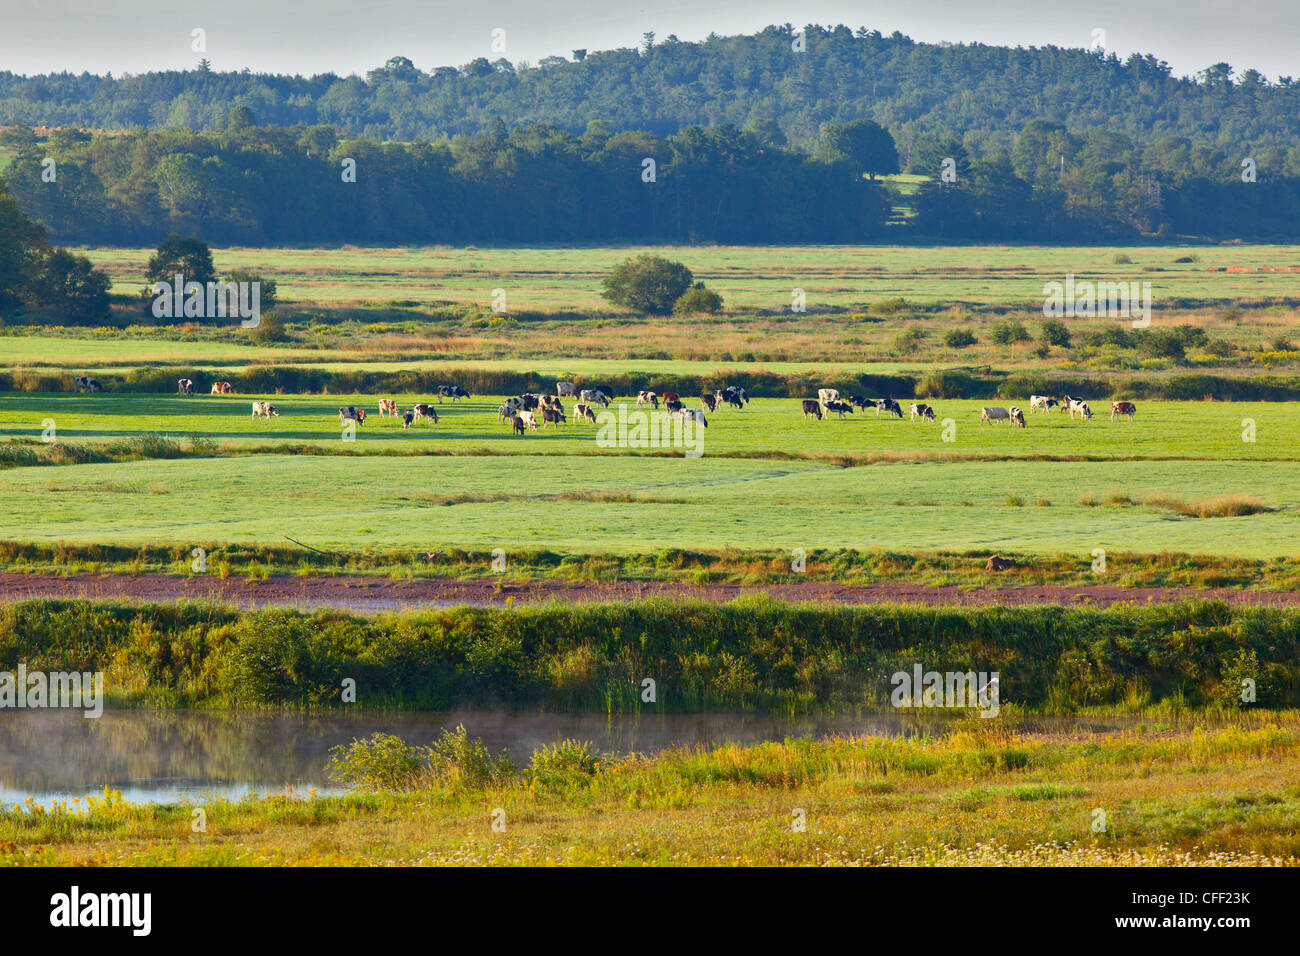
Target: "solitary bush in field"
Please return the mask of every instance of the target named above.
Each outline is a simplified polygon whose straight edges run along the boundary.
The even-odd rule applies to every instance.
[[[908,307],[905,299],[898,297],[880,300],[869,305],[868,314],[874,317],[880,317],[891,316],[906,311]]]
[[[960,329],[948,330],[944,337],[944,344],[948,347],[958,349],[968,347],[977,343],[977,339],[971,331]]]
[[[1070,348],[1072,340],[1071,334],[1065,323],[1055,319],[1049,319],[1044,321],[1040,327],[1040,341],[1050,346]]]
[[[1009,319],[993,326],[991,336],[994,343],[1000,345],[1007,345],[1031,340],[1031,336],[1022,323],[1017,320]]]
[[[257,326],[251,330],[253,339],[260,342],[270,342],[283,341],[288,337],[282,320],[276,312],[270,311],[260,314]]]
[[[619,263],[604,281],[603,297],[609,301],[636,311],[654,314],[669,314],[676,303],[692,286],[693,273],[683,264],[661,257],[644,254]]]
[[[534,752],[528,772],[535,780],[545,785],[563,784],[573,780],[596,775],[601,755],[592,742],[567,739],[552,746],[543,745]]]
[[[723,307],[723,301],[720,295],[713,291],[706,288],[703,282],[696,282],[693,287],[689,289],[675,301],[673,308],[673,313],[678,315],[709,314],[713,315],[721,312]]]

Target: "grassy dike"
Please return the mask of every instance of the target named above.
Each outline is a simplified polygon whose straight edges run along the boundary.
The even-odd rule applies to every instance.
[[[951,608],[785,604],[760,595],[725,604],[657,600],[623,603],[439,610],[369,616],[284,609],[245,611],[202,603],[146,604],[37,600],[0,605],[0,670],[102,671],[110,705],[229,708],[349,706],[441,710],[462,707],[622,713],[649,707],[674,714],[718,710],[799,714],[889,710],[892,674],[914,670],[999,672],[1001,705],[1026,712],[1075,713],[1097,708],[1125,712],[1241,709],[1242,680],[1254,680],[1258,698],[1248,709],[1300,706],[1300,609],[1230,608],[1218,601],[1087,609],[1050,606]],[[640,700],[645,678],[657,684],[654,705]],[[356,704],[341,704],[342,687],[355,680]]]

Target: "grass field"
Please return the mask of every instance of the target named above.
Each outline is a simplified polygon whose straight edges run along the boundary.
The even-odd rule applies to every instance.
[[[503,864],[786,865],[1287,865],[1300,855],[1294,821],[1300,809],[1300,742],[1293,715],[1280,722],[1203,730],[1152,725],[1131,733],[1075,739],[1023,737],[1006,728],[971,727],[937,738],[906,740],[863,738],[668,752],[654,758],[564,759],[577,750],[540,754],[519,774],[483,783],[462,775],[422,781],[415,790],[297,799],[292,796],[208,804],[205,833],[191,832],[191,806],[133,806],[110,793],[85,805],[0,812],[0,863],[63,865]],[[504,812],[505,832],[491,829],[496,807]],[[1095,830],[1100,808],[1106,826]]]
[[[681,260],[733,307],[788,312],[793,288],[805,289],[809,311],[827,308],[864,310],[871,300],[901,296],[919,303],[964,303],[1041,308],[1045,281],[1062,281],[1067,274],[1109,281],[1150,281],[1155,305],[1171,300],[1228,301],[1273,298],[1300,299],[1300,273],[1210,272],[1209,267],[1300,266],[1300,248],[1293,246],[1225,245],[1217,246],[1142,246],[1122,251],[1132,261],[1116,263],[1117,249],[1098,247],[979,246],[961,247],[631,247],[479,249],[450,247],[281,249],[227,248],[213,251],[218,269],[247,269],[277,278],[281,299],[327,305],[397,302],[491,304],[494,288],[505,288],[509,310],[611,310],[599,296],[602,279],[618,261],[643,251]],[[80,249],[113,277],[115,292],[138,293],[151,249]],[[1174,262],[1191,256],[1196,262]]]
[[[0,473],[0,522],[9,540],[112,544],[282,543],[285,535],[326,548],[552,548],[577,552],[778,547],[996,550],[1036,553],[1169,550],[1260,558],[1296,554],[1300,490],[1294,479],[1300,407],[1289,403],[1144,403],[1135,422],[1085,422],[1055,413],[1032,415],[1025,430],[978,423],[980,402],[936,402],[938,416],[952,420],[950,443],[944,425],[857,415],[841,420],[804,420],[794,400],[754,399],[745,410],[720,410],[711,416],[698,460],[671,449],[647,453],[597,446],[598,425],[572,424],[515,437],[495,417],[496,398],[441,405],[441,422],[409,429],[373,414],[351,442],[342,441],[336,409],[362,396],[272,396],[283,414],[269,421],[249,416],[250,397],[0,394],[0,436],[35,440],[51,419],[61,442],[100,444],[147,433],[216,442],[201,458],[14,468]],[[1202,502],[1225,495],[1243,496],[1258,513],[1218,517],[1188,516]],[[1255,422],[1255,441],[1243,441],[1243,419]],[[287,445],[312,447],[316,454],[283,454]]]

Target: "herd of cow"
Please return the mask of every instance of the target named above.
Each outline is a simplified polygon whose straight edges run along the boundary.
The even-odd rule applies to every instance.
[[[596,422],[594,406],[608,407],[615,397],[615,390],[607,385],[580,389],[573,382],[556,382],[556,394],[526,393],[508,399],[498,407],[498,421],[508,423],[515,434],[522,435],[546,425],[557,427],[568,422],[562,402],[563,397],[576,398],[572,411],[574,422]],[[678,392],[640,390],[635,403],[666,411],[707,428],[706,411],[712,413],[725,404],[742,410],[750,401],[740,386],[727,386],[699,397],[700,409],[687,408]],[[855,410],[875,409],[877,419],[883,414],[903,417],[902,406],[892,398],[871,399],[855,394],[843,399],[837,389],[821,388],[816,399],[802,400],[803,417],[821,420],[834,413],[841,418]],[[1030,395],[1029,412],[1049,412],[1055,408],[1089,422],[1094,417],[1088,402],[1068,396]],[[437,425],[439,417],[432,403],[417,403],[403,413],[394,399],[378,399],[379,415],[402,419],[404,429],[426,420]],[[980,422],[1003,422],[1025,428],[1026,416],[1020,407],[983,406]],[[446,398],[454,402],[472,397],[468,391],[458,385],[442,385],[435,388],[439,404]],[[909,420],[936,421],[936,412],[929,403],[909,403]],[[1136,406],[1131,401],[1112,401],[1111,420],[1136,418]],[[366,410],[353,406],[339,408],[340,423],[365,423]],[[280,416],[276,405],[266,401],[252,402],[252,418],[268,418]],[[76,376],[73,385],[78,392],[103,390],[101,384],[90,376]],[[211,395],[233,394],[231,383],[219,380],[211,385]],[[185,377],[177,381],[179,395],[194,395],[194,381]]]
[[[820,421],[834,411],[841,419],[846,414],[852,414],[855,407],[864,410],[874,408],[878,419],[882,413],[903,417],[901,405],[892,398],[870,399],[856,395],[848,396],[847,400],[842,400],[837,389],[820,388],[818,398],[802,400],[804,418],[814,417]],[[1088,402],[1066,395],[1060,399],[1050,396],[1030,395],[1030,411],[1048,412],[1055,407],[1068,413],[1072,420],[1076,415],[1088,422],[1094,417]],[[1026,427],[1025,413],[1017,406],[991,406],[982,408],[980,422],[1006,422],[1012,426]],[[1112,401],[1111,406],[1111,421],[1126,417],[1133,422],[1136,412],[1135,404],[1128,401]],[[927,403],[910,403],[910,420],[936,421],[935,409]]]

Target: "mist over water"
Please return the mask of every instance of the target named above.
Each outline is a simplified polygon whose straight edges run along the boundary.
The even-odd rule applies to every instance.
[[[821,738],[838,735],[905,736],[941,732],[950,719],[936,715],[892,714],[850,717],[804,718],[735,714],[667,715],[601,715],[482,712],[408,712],[222,713],[122,710],[105,712],[100,719],[85,719],[79,711],[54,710],[0,711],[0,805],[10,806],[32,798],[41,805],[101,794],[107,785],[132,802],[195,803],[220,797],[237,800],[250,793],[307,795],[335,793],[325,774],[329,748],[380,731],[398,735],[411,744],[429,745],[445,730],[462,724],[493,751],[509,750],[519,766],[525,766],[535,748],[569,738],[593,741],[602,752],[654,754],[671,747],[710,747],[728,743],[748,744],[791,737]],[[1126,723],[1121,719],[1063,723],[1041,718],[1021,730],[1118,729]]]

